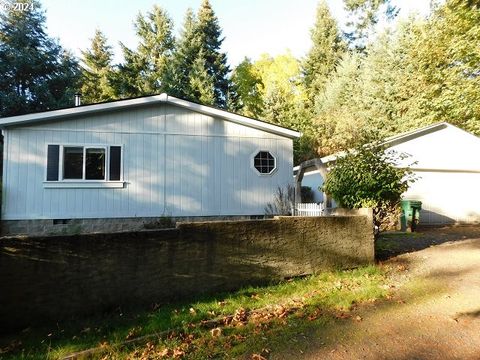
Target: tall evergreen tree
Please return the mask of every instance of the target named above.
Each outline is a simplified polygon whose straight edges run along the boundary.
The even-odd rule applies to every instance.
[[[427,20],[414,23],[407,27],[407,33],[401,34],[400,42],[405,54],[402,59],[402,68],[409,69],[397,75],[397,88],[403,101],[398,104],[398,113],[401,117],[400,121],[404,128],[411,129],[412,127],[426,125],[440,121],[447,121],[474,133],[480,136],[480,51],[478,47],[480,40],[480,5],[478,1],[462,0],[447,0],[443,5],[439,6]]]
[[[330,78],[327,85],[322,93],[317,100],[316,105],[316,116],[315,120],[319,137],[319,152],[322,156],[330,154],[340,150],[345,150],[362,142],[364,125],[363,119],[359,116],[358,105],[361,94],[359,79],[360,75],[361,57],[356,53],[346,53]]]
[[[395,18],[398,13],[398,8],[392,5],[390,0],[344,0],[345,9],[349,15],[349,20],[347,23],[349,30],[345,34],[351,48],[353,48],[361,52],[365,52],[369,38],[382,13],[383,13],[388,21]]]
[[[447,121],[475,134],[480,135],[480,53],[477,47],[471,45],[480,43],[480,5],[468,0],[447,0],[426,19],[412,18],[401,24],[394,30],[380,35],[364,55],[349,55],[344,58],[330,78],[317,104],[317,123],[322,155],[354,146],[374,137],[382,138],[442,121]]]
[[[223,40],[221,36],[221,29],[217,18],[208,0],[203,1],[196,17],[190,8],[187,12],[181,36],[177,44],[171,67],[168,72],[167,91],[174,95],[194,101],[197,101],[223,108],[238,108],[233,86],[229,78],[230,69],[227,63],[227,55],[220,50]],[[204,88],[200,91],[200,84]]]
[[[167,70],[167,66],[171,59],[174,48],[173,23],[167,12],[160,7],[155,5],[152,11],[147,13],[145,17],[139,13],[134,24],[136,33],[140,40],[136,51],[130,49],[121,43],[122,50],[124,55],[125,62],[119,65],[119,72],[116,83],[117,92],[124,96],[134,96],[145,95],[163,92],[166,88]]]
[[[214,100],[213,104],[222,108],[226,108],[228,99],[228,94],[230,85],[228,76],[230,69],[227,63],[227,56],[220,49],[223,42],[222,33],[218,20],[210,4],[209,0],[203,0],[198,13],[198,22],[197,26],[201,49],[205,57],[205,68],[209,76],[211,76],[214,82],[213,86],[214,96]]]
[[[336,21],[333,17],[326,2],[323,0],[318,4],[315,24],[311,31],[311,37],[313,45],[303,63],[303,71],[305,84],[310,107],[314,103],[315,97],[319,95],[323,89],[327,81],[328,77],[334,70],[346,48]]]
[[[188,7],[185,17],[183,28],[180,34],[180,38],[176,41],[175,49],[171,63],[167,71],[166,92],[171,95],[191,100],[198,100],[192,90],[190,85],[192,68],[200,52],[200,40],[198,36],[196,17],[192,9]]]
[[[59,44],[47,36],[45,30],[45,16],[39,1],[33,0],[30,11],[16,11],[13,5],[18,0],[6,0],[12,3],[5,12],[0,13],[0,75],[0,116],[14,115],[69,106],[73,104],[73,95],[77,90],[79,75],[78,64],[72,55],[61,48]]]
[[[215,101],[214,82],[214,78],[208,72],[206,68],[206,58],[202,48],[196,58],[190,70],[190,78],[189,85],[192,96],[194,100],[198,101],[203,104],[213,104]]]
[[[113,73],[112,59],[113,55],[112,48],[107,44],[107,40],[105,36],[101,31],[97,29],[91,43],[91,48],[82,52],[82,85],[81,90],[83,102],[88,103],[107,101],[115,98],[114,91],[111,84]]]

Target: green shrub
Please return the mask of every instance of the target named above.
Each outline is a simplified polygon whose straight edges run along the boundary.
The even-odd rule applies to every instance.
[[[338,157],[323,186],[323,190],[333,198],[340,207],[352,209],[365,207],[373,209],[374,225],[378,231],[388,226],[391,221],[391,214],[397,211],[402,194],[407,191],[410,183],[414,181],[413,174],[409,168],[402,168],[395,166],[399,160],[403,160],[406,156],[387,149],[378,142],[362,146],[349,151],[344,156]]]

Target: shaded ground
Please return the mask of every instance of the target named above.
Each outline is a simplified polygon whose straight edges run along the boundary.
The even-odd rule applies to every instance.
[[[100,351],[92,354],[93,359],[181,359],[203,360],[208,358],[223,359],[386,359],[453,359],[480,360],[480,227],[450,227],[435,229],[426,229],[414,234],[385,234],[376,244],[377,257],[383,259],[379,264],[346,271],[327,272],[300,279],[293,279],[271,286],[244,289],[232,294],[222,294],[203,300],[165,305],[148,312],[112,315],[106,318],[91,319],[82,324],[61,324],[43,331],[31,329],[11,339],[0,339],[0,359],[58,359],[78,350],[100,347]],[[135,341],[129,345],[124,340]],[[141,340],[147,334],[149,339]]]
[[[396,254],[403,254],[386,261],[383,266],[390,268],[393,277],[391,287],[398,288],[392,301],[379,305],[374,305],[358,308],[359,322],[348,319],[339,322],[328,330],[324,328],[311,329],[292,340],[289,350],[271,355],[273,359],[411,359],[480,359],[480,227],[454,227],[450,228],[429,229],[415,235],[388,235],[377,244],[380,256],[384,259]]]
[[[436,245],[442,244],[446,242],[469,239],[480,238],[480,226],[447,226],[445,227],[429,227],[419,228],[418,232],[412,233],[405,233],[393,232],[383,234],[376,243],[376,258],[381,261],[401,254],[421,250]]]

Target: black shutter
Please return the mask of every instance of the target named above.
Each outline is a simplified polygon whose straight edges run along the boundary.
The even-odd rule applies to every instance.
[[[121,158],[121,147],[119,146],[111,146],[110,149],[110,162],[109,166],[110,170],[110,179],[111,181],[120,180]]]
[[[47,181],[58,181],[59,179],[59,145],[48,145],[47,158]]]

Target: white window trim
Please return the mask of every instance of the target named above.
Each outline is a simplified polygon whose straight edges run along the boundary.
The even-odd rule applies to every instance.
[[[45,157],[44,176],[44,188],[120,188],[124,187],[123,160],[123,145],[119,144],[97,144],[75,143],[52,143],[46,143],[46,149],[45,154],[48,154],[48,145],[59,145],[59,168],[58,170],[59,180],[51,181],[46,180],[47,178],[47,168],[48,156]],[[64,148],[67,147],[83,147],[82,179],[63,179],[63,166]],[[105,149],[105,179],[101,180],[95,179],[85,179],[86,149],[88,148],[101,148]],[[110,177],[110,146],[116,146],[120,147],[120,180],[108,180]]]
[[[251,158],[250,165],[252,169],[253,169],[258,176],[271,176],[276,172],[278,168],[277,157],[273,151],[272,150],[268,150],[264,148],[259,148],[253,152],[250,157]],[[271,172],[267,173],[261,173],[255,166],[255,156],[260,152],[268,152],[274,159],[274,168]]]
[[[93,180],[88,181],[43,181],[43,188],[123,188],[125,183],[124,181],[109,181]]]
[[[103,145],[69,145],[62,144],[60,147],[59,173],[59,181],[70,182],[89,182],[93,181],[104,182],[108,181],[109,177],[109,146]],[[64,179],[64,149],[70,147],[82,147],[83,151],[82,174],[82,179]],[[87,149],[105,149],[105,175],[104,179],[86,179],[86,153]]]

